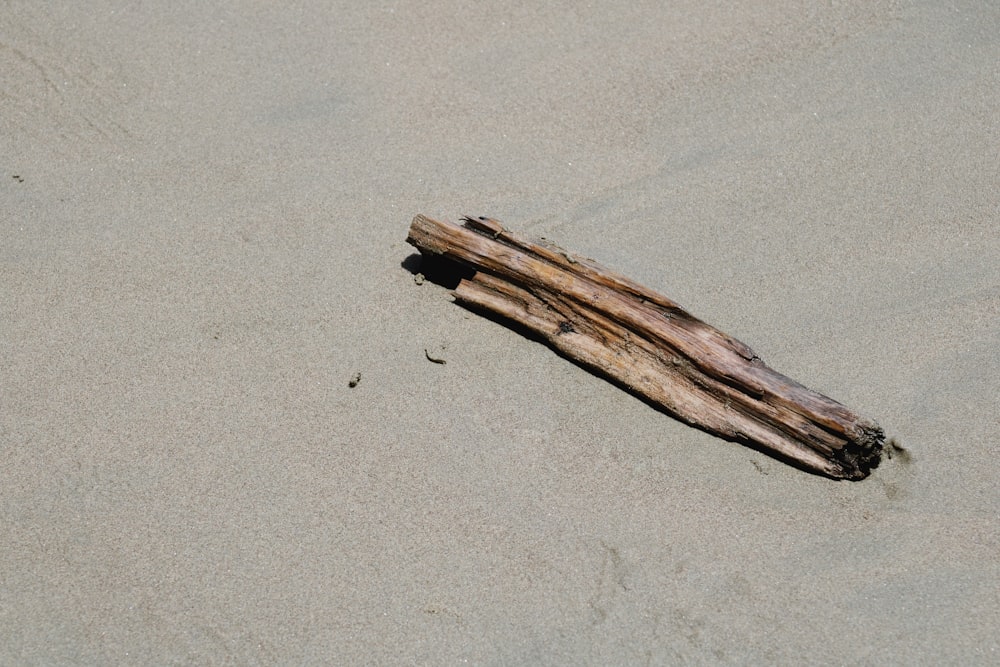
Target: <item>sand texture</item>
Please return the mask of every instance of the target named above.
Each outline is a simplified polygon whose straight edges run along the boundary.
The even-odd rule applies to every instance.
[[[1000,4],[985,1],[668,3],[266,2],[220,3],[14,2],[0,15],[0,665],[186,664],[997,664],[1000,656],[1000,229]],[[699,318],[748,344],[773,368],[875,420],[908,449],[860,483],[830,481],[688,427],[507,327],[458,306],[440,284],[418,283],[406,229],[417,212],[446,220],[481,214],[589,257],[673,299]]]

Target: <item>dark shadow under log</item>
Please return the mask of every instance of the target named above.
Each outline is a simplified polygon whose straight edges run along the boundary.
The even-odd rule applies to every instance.
[[[748,346],[690,315],[673,301],[593,262],[541,241],[533,241],[506,230],[499,222],[486,218],[466,218],[462,226],[415,216],[406,239],[426,257],[444,257],[475,271],[460,281],[454,293],[458,301],[510,320],[531,331],[567,357],[610,378],[688,424],[727,439],[747,443],[805,469],[837,479],[863,480],[879,462],[885,438],[882,428],[835,401],[809,389],[769,368]]]

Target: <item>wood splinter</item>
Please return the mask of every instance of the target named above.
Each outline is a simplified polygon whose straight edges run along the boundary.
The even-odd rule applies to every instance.
[[[673,301],[586,258],[578,257],[546,242],[535,242],[505,229],[498,221],[487,218],[464,218],[464,225],[440,222],[418,214],[412,222],[407,240],[425,256],[441,256],[475,270],[473,275],[462,280],[453,294],[459,302],[507,318],[534,332],[567,357],[610,378],[684,422],[721,437],[753,446],[809,471],[838,479],[861,480],[880,462],[885,437],[883,430],[874,422],[770,369],[748,346],[690,315]]]

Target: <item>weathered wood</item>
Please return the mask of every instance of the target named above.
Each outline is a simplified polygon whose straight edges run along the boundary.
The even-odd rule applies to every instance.
[[[486,218],[464,218],[464,227],[418,215],[412,222],[407,240],[424,255],[440,255],[475,270],[474,275],[461,281],[454,293],[458,302],[494,313],[530,329],[567,357],[605,375],[687,423],[724,438],[754,446],[808,470],[839,479],[864,479],[879,462],[885,437],[881,427],[830,398],[813,391],[769,368],[748,346],[690,315],[673,301],[593,262],[541,241],[533,241],[506,230],[499,222]]]

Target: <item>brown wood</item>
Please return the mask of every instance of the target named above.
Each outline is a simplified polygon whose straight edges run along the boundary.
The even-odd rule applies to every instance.
[[[458,302],[499,315],[527,327],[567,357],[614,380],[683,421],[721,437],[751,445],[808,470],[839,479],[864,479],[879,462],[885,438],[882,428],[835,401],[809,389],[769,368],[748,346],[690,315],[673,301],[591,261],[544,242],[529,240],[504,228],[499,222],[486,218],[464,218],[464,227],[417,215],[411,225],[407,240],[424,255],[442,256],[473,269],[476,273],[460,282],[454,293]]]

